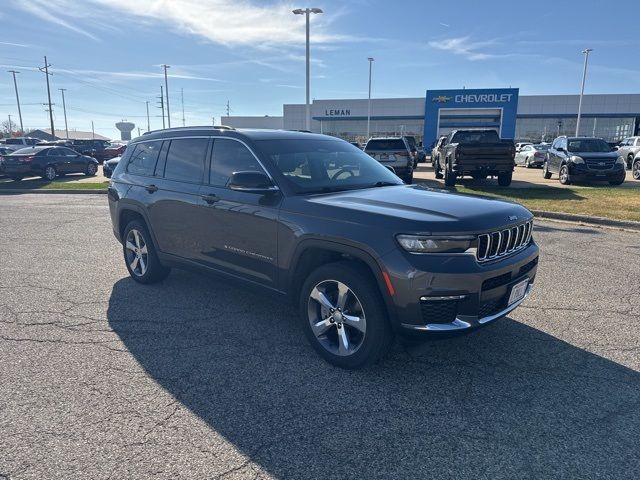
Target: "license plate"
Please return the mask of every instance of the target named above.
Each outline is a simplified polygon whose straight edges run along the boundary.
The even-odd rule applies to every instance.
[[[520,300],[524,297],[529,283],[529,279],[527,278],[513,286],[510,295],[508,302],[508,306]]]

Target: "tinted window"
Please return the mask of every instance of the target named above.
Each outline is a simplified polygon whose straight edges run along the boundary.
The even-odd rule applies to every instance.
[[[10,145],[22,145],[25,143],[20,139],[14,139],[10,138],[5,141],[5,144]]]
[[[499,137],[496,131],[490,130],[492,131],[460,131],[455,134],[452,139],[452,143],[496,143],[500,141]]]
[[[604,140],[600,139],[588,138],[583,139],[570,139],[568,143],[568,151],[573,152],[594,152],[599,153],[610,152],[611,148]]]
[[[206,154],[209,141],[207,138],[188,138],[172,140],[168,150],[165,169],[165,178],[172,180],[182,181],[196,183],[201,183],[203,179]]]
[[[78,153],[68,148],[60,148],[58,149],[57,149],[59,153],[58,154],[63,156],[74,157],[78,155]]]
[[[378,162],[362,151],[343,141],[330,139],[324,140],[311,139],[307,140],[287,139],[283,140],[260,140],[255,142],[257,146],[269,160],[296,193],[334,191],[373,187],[380,182],[384,184],[402,184],[401,180]]]
[[[234,172],[245,171],[264,171],[251,152],[242,144],[234,140],[218,138],[214,141],[209,181],[212,185],[221,186],[226,186],[231,176]]]
[[[368,142],[366,146],[365,151],[376,150],[388,150],[392,151],[405,150],[407,149],[402,139],[373,139]]]
[[[153,175],[154,170],[159,151],[162,143],[161,141],[157,141],[153,142],[147,142],[136,144],[129,161],[127,165],[127,172],[136,175],[142,175],[149,176]]]

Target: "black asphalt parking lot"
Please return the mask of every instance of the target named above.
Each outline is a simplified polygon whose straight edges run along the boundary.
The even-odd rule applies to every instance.
[[[534,294],[510,316],[467,336],[410,346],[397,343],[386,361],[365,371],[343,371],[326,365],[306,343],[294,309],[276,298],[195,273],[176,271],[162,284],[142,287],[128,278],[119,246],[112,234],[105,195],[2,195],[0,207],[0,479],[251,478],[313,479],[434,478],[637,478],[640,465],[640,235],[636,233],[539,222],[535,234],[542,252]]]

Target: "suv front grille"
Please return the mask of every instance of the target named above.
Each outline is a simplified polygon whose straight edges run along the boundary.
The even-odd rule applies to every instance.
[[[615,159],[605,158],[607,159],[586,159],[585,162],[588,168],[594,170],[605,170],[613,168],[615,163]]]
[[[527,246],[531,239],[533,224],[532,220],[510,228],[493,232],[478,235],[478,244],[476,254],[477,260],[480,262],[490,261],[513,253]]]

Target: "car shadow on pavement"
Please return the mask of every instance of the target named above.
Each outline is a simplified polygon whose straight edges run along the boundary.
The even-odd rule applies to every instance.
[[[296,311],[284,301],[222,281],[176,270],[162,285],[142,286],[127,277],[114,284],[108,306],[108,323],[149,376],[230,443],[275,478],[405,478],[630,478],[638,473],[638,449],[640,385],[637,372],[506,317],[470,335],[411,346],[396,345],[387,360],[364,371],[344,371],[325,364],[307,343],[298,324]]]

